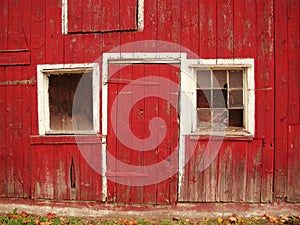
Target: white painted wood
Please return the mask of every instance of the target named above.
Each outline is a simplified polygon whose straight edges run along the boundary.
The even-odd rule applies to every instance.
[[[138,0],[138,26],[137,30],[139,31],[143,31],[144,29],[144,0]]]
[[[62,0],[62,34],[67,34],[68,32],[68,1],[66,0]]]

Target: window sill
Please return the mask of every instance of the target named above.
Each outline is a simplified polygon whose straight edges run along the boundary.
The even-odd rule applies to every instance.
[[[45,145],[50,144],[48,145],[55,144],[103,144],[102,139],[105,136],[97,134],[89,135],[59,135],[55,134],[57,135],[31,135],[30,138],[30,144],[33,145]]]
[[[250,133],[246,131],[241,130],[239,131],[234,130],[220,131],[205,130],[201,130],[194,133],[189,134],[190,140],[206,140],[225,141],[230,141],[234,140],[239,141],[250,141],[254,139],[253,135]]]

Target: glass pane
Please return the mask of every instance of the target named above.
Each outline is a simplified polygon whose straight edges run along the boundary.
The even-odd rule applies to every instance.
[[[210,108],[211,94],[211,90],[197,90],[197,108]]]
[[[213,90],[213,108],[227,108],[227,89],[222,89],[224,90]]]
[[[236,109],[238,110],[234,109],[236,110],[229,110],[229,126],[234,127],[243,127],[243,109]]]
[[[243,90],[230,90],[229,95],[229,107],[243,107]]]
[[[233,71],[229,71],[229,87],[232,88],[243,88],[243,70],[231,70]]]
[[[212,116],[212,127],[216,129],[220,128],[224,128],[227,127],[228,119],[228,110],[226,109],[213,109]]]
[[[199,123],[198,127],[204,128],[203,127],[209,128],[211,125],[211,113],[210,109],[198,109],[198,119]]]
[[[211,74],[210,70],[198,70],[197,73],[197,87],[202,89],[207,88],[211,88]]]
[[[219,89],[223,88],[227,88],[227,81],[226,70],[214,70],[213,73],[213,78],[212,76],[213,82],[213,87],[215,88],[219,88]]]

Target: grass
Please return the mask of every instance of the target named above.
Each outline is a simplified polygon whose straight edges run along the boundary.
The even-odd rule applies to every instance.
[[[281,217],[277,218],[269,215],[265,215],[261,217],[245,218],[241,218],[234,215],[226,218],[220,218],[208,219],[204,218],[194,219],[176,218],[160,220],[152,219],[144,218],[146,219],[125,219],[103,218],[86,218],[68,217],[58,216],[55,214],[49,213],[45,216],[41,216],[29,215],[25,212],[18,213],[16,209],[11,213],[0,215],[0,224],[9,225],[233,225],[231,224],[240,225],[259,225],[280,224],[300,225],[300,216]]]

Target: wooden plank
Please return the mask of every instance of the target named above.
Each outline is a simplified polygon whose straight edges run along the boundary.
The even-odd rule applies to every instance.
[[[4,0],[0,2],[0,18],[2,18],[0,22],[0,26],[2,29],[2,31],[0,33],[0,50],[7,50],[8,30],[8,22],[9,20],[8,15],[9,9],[8,0]]]
[[[137,28],[137,13],[138,1],[136,0],[129,0],[125,1],[119,1],[119,30],[136,30]]]
[[[0,119],[0,150],[1,148],[0,155],[0,161],[2,162],[0,165],[0,196],[3,197],[7,197],[7,190],[6,186],[7,182],[7,177],[6,154],[6,126],[6,120],[5,116],[1,116]],[[0,86],[0,114],[2,115],[6,115],[6,87],[2,86]],[[0,71],[0,82],[3,82],[6,78],[6,68],[1,66]]]
[[[80,179],[79,185],[80,191],[80,200],[83,201],[89,201],[93,200],[93,190],[92,192],[93,186],[92,173],[92,169],[88,163],[86,162],[92,162],[92,158],[93,156],[91,150],[92,147],[89,145],[82,144],[77,147],[80,149],[79,160],[79,174],[78,179]],[[85,157],[82,156],[84,155]]]
[[[24,25],[26,26],[28,24],[24,24],[23,23],[23,18],[24,14],[23,13],[26,8],[27,7],[23,7],[23,3],[24,5],[28,2],[23,1],[17,2],[19,1],[9,1],[8,25],[7,30],[8,37],[7,42],[7,49],[28,49],[27,41],[30,42],[28,41],[30,40],[25,40],[25,36],[23,33],[24,29],[23,28]]]
[[[46,36],[46,63],[49,64],[59,64],[63,63],[63,53],[64,49],[63,44],[63,39],[61,29],[61,9],[58,7],[56,7],[60,4],[60,0],[56,0],[52,1],[47,1],[46,4],[46,25],[47,29]]]
[[[217,0],[217,29],[216,27],[217,35],[217,58],[233,58],[233,22],[234,24],[233,17],[233,0]]]
[[[233,143],[233,147],[232,151],[233,155],[233,183],[232,188],[233,186],[232,193],[232,201],[237,203],[246,201],[246,197],[247,177],[247,152],[248,142],[239,142],[237,141]]]
[[[289,125],[288,144],[288,185],[287,189],[288,189],[287,201],[289,202],[293,202],[295,203],[300,201],[300,153],[299,155],[300,147],[300,141],[299,137],[300,129],[300,125]]]
[[[200,55],[198,55],[202,58],[216,58],[217,52],[217,16],[216,12],[217,4],[216,0],[210,0],[212,1],[204,0],[200,0],[199,3],[199,49]]]
[[[244,1],[234,0],[233,5],[234,3],[234,11],[233,18],[234,22],[233,27],[233,34],[234,34],[233,38],[234,52],[233,51],[234,58],[256,58],[256,22],[255,24],[256,18],[256,0],[250,0]]]
[[[190,0],[182,0],[181,3],[181,33],[182,31],[181,38],[181,45],[193,51],[188,53],[188,58],[192,53],[198,55],[199,55],[199,37],[198,39],[199,29],[198,10],[199,10],[198,1],[193,1],[192,5]],[[195,16],[190,16],[192,15],[197,15]]]
[[[67,14],[68,20],[68,31],[71,32],[81,32],[83,29],[83,9],[85,5],[86,5],[84,0],[68,0],[68,16]]]
[[[27,112],[23,112],[23,90],[24,86],[21,85],[13,87],[14,91],[14,102],[13,109],[12,114],[13,112],[13,118],[14,128],[12,132],[13,138],[13,145],[12,145],[14,153],[13,159],[14,161],[14,188],[15,190],[14,197],[23,197],[23,182],[24,154],[24,146],[28,143],[24,143],[23,138],[23,120],[22,115]],[[14,77],[13,75],[14,80],[19,80],[23,79],[23,68],[18,67],[14,69]]]
[[[135,41],[152,40],[157,40],[157,29],[158,23],[157,14],[157,10],[153,10],[153,9],[157,9],[158,5],[158,0],[155,0],[151,1],[144,1],[145,5],[144,6],[144,18],[148,18],[144,20],[144,31],[135,33]],[[139,47],[139,51],[143,52],[144,51],[149,52],[149,51],[153,52],[152,47],[153,46],[146,45],[142,45],[140,46]]]
[[[258,85],[258,88],[262,87],[269,87],[271,90],[263,92],[264,94],[260,95],[260,101],[256,104],[259,110],[258,113],[259,118],[263,118],[268,114],[268,120],[262,120],[257,124],[259,129],[261,129],[264,140],[263,153],[262,157],[263,161],[262,179],[261,200],[263,202],[268,202],[272,200],[273,184],[274,148],[274,115],[274,104],[274,31],[274,24],[273,20],[274,16],[274,12],[273,1],[264,1],[264,3],[260,2],[257,6],[257,40],[258,46],[257,55],[258,53],[257,68],[258,72],[260,75],[258,80],[261,85]]]
[[[144,118],[144,135],[141,139],[145,139],[151,135],[155,136],[154,142],[157,143],[159,135],[158,133],[152,133],[149,129],[149,123],[152,118],[158,117],[158,103],[158,88],[155,86],[145,86],[145,96],[147,96],[147,91],[157,93],[157,95],[143,100],[144,102],[143,114]],[[158,183],[153,184],[144,186],[144,204],[157,204],[157,194]],[[159,151],[158,146],[153,146],[153,148],[148,151],[144,152],[144,167],[157,164],[158,162],[158,157]],[[144,78],[151,75],[155,75],[159,74],[159,69],[158,65],[150,64],[145,64],[144,67],[145,68],[144,73]],[[159,127],[157,126],[152,129],[159,131]]]
[[[225,142],[221,148],[218,155],[218,161],[219,167],[217,172],[218,174],[218,192],[219,200],[217,197],[217,201],[226,202],[231,202],[232,200],[233,184],[233,151],[233,143],[229,142]]]
[[[216,199],[220,199],[218,189],[218,153],[215,158],[210,158],[212,159],[211,163],[208,168],[203,171],[203,183],[201,188],[202,188],[204,193],[205,193],[202,200],[204,202],[214,202],[218,200]],[[215,153],[215,151],[217,151],[222,147],[222,143],[221,143],[217,141],[199,141],[205,143],[204,147],[209,153],[205,154],[207,158],[202,160],[203,162],[204,163],[208,161],[210,157],[212,157]],[[199,171],[200,167],[200,165],[197,165]],[[201,166],[204,167],[204,165]]]
[[[91,146],[93,167],[92,176],[92,180],[93,184],[92,189],[93,197],[92,197],[94,201],[102,201],[102,166],[101,159],[102,161],[101,154],[102,148],[101,144],[96,144],[98,145],[93,145]]]
[[[103,6],[101,4],[101,7],[98,1],[90,0],[83,0],[82,5],[82,14],[83,12],[82,19],[82,30],[80,31],[87,32],[94,31],[94,23],[95,25],[94,16],[94,11],[95,7],[99,7],[99,5],[102,9]]]
[[[130,126],[132,130],[134,135],[143,136],[145,131],[144,117],[141,113],[140,109],[144,109],[144,101],[138,101],[132,108],[132,112],[130,116]],[[144,202],[144,190],[143,186],[135,186],[131,187],[131,203],[136,204],[143,204]],[[141,167],[137,170],[134,172],[140,173],[144,173],[143,168],[143,161],[144,153],[140,151],[136,150],[131,152],[131,164],[134,165]],[[135,80],[140,78],[144,76],[144,66],[139,64],[134,64],[136,65],[132,65],[132,80]],[[136,179],[143,179],[145,178],[141,178],[137,177]],[[131,91],[135,90],[133,86]],[[132,139],[128,141],[133,141]]]
[[[26,50],[19,51],[15,51],[1,52],[0,55],[0,64],[1,66],[8,65],[29,65],[30,63],[30,55],[31,55],[29,50],[25,49]]]
[[[117,154],[117,141],[116,136],[112,127],[112,120],[116,121],[117,120],[116,115],[112,114],[112,105],[116,98],[118,93],[117,92],[118,88],[116,83],[108,83],[108,107],[107,122],[108,126],[107,135],[107,155],[111,155],[112,157],[116,158]],[[109,176],[107,182],[107,191],[108,195],[107,200],[109,202],[115,202],[116,200],[116,186],[115,179],[117,178]],[[116,161],[114,160],[110,160],[110,158],[107,158],[107,172],[115,172],[116,170]],[[109,75],[109,77],[113,78],[118,75],[116,74],[112,74],[112,71],[116,70],[118,68],[117,65],[109,65],[108,71]]]
[[[173,171],[177,171],[177,173],[173,175],[170,179],[170,188],[169,193],[170,191],[169,203],[174,205],[177,201],[178,195],[178,178],[179,158],[178,160],[179,152],[179,114],[179,110],[178,101],[177,101],[175,106],[170,108],[170,127],[171,135],[170,139],[171,153],[173,152],[177,157],[175,162],[171,161],[170,170]],[[178,90],[179,88],[180,70],[180,66],[174,66],[174,64],[171,68],[172,70],[171,74],[172,74],[171,80],[175,83],[178,84]],[[171,95],[175,95],[178,99],[179,95],[180,94],[171,93]]]
[[[9,85],[6,89],[6,113],[5,115],[6,119],[5,130],[6,128],[5,134],[6,132],[5,139],[5,143],[7,151],[7,159],[6,157],[7,163],[7,191],[8,197],[14,197],[15,192],[14,187],[14,174],[15,170],[14,149],[13,150],[14,144],[14,127],[15,129],[14,120],[14,107],[15,103],[14,98],[14,87]],[[10,67],[6,68],[6,79],[13,80],[14,78],[14,67]]]
[[[101,31],[105,31],[120,30],[120,19],[122,19],[126,20],[126,18],[120,18],[120,1],[114,1],[102,0],[102,6],[101,4],[102,11],[101,24]]]
[[[287,27],[288,33],[288,60],[289,64],[288,65],[289,69],[288,74],[289,72],[289,104],[288,113],[289,111],[288,120],[288,124],[300,124],[300,78],[297,72],[295,72],[299,70],[300,60],[300,47],[299,43],[300,37],[299,29],[300,19],[300,14],[299,10],[300,6],[300,1],[287,1],[288,25],[288,29]]]
[[[117,122],[117,129],[116,140],[117,138],[116,147],[117,147],[116,152],[116,158],[118,161],[116,167],[116,172],[120,173],[121,172],[126,172],[130,173],[135,171],[128,170],[127,168],[122,168],[119,162],[126,163],[124,164],[131,165],[132,157],[131,152],[137,150],[128,148],[128,142],[123,143],[119,140],[119,136],[123,131],[124,128],[122,126],[118,126]],[[129,203],[131,198],[130,194],[131,194],[130,186],[132,177],[124,177],[120,176],[116,178],[116,201],[122,203]],[[117,92],[118,98],[120,95],[126,96],[123,102],[119,98],[117,102],[117,107],[118,113],[121,112],[122,108],[126,105],[131,103],[131,94],[126,93],[122,92],[122,89],[125,88],[126,84],[119,83],[117,86]],[[130,67],[118,65],[117,79],[125,79],[132,80],[132,66],[128,66]],[[124,121],[124,124],[130,125],[129,119]],[[132,134],[129,135],[132,136]]]
[[[31,21],[30,20],[31,26],[31,35],[32,61],[31,74],[36,74],[36,65],[39,64],[45,63],[45,59],[46,55],[45,50],[45,45],[46,41],[45,36],[46,27],[45,22],[46,18],[45,13],[46,15],[46,0],[35,2],[34,9],[32,12]],[[32,85],[30,88],[30,104],[32,109],[37,109],[37,97],[36,95],[37,91],[37,87]],[[38,134],[38,117],[37,113],[31,113],[31,134],[34,135]]]
[[[285,0],[284,0],[274,2],[275,23],[275,37],[276,35],[275,44],[275,86],[276,90],[275,95],[275,159],[274,192],[274,197],[279,200],[283,200],[286,195],[287,181],[287,153],[288,119],[288,110],[289,106],[288,99],[288,93],[289,89],[288,84],[288,64],[287,25],[287,5]]]
[[[180,46],[181,38],[181,1],[173,0],[171,0],[169,9],[171,12],[170,18],[171,24],[170,23],[171,34],[171,38],[172,42]],[[175,51],[178,51],[176,46]]]
[[[162,143],[158,147],[157,163],[166,160],[174,150],[171,144],[171,132],[174,130],[171,130],[171,117],[177,114],[171,114],[171,107],[173,110],[173,106],[168,102],[158,98],[158,109],[157,116],[165,122],[167,131],[166,135]],[[171,14],[172,2],[169,0],[165,1],[159,1],[158,8],[157,7],[158,19],[157,34],[158,40],[166,41],[171,43],[171,32],[172,34],[171,25]],[[171,204],[170,198],[171,192],[170,194],[171,173],[170,177],[166,177],[166,180],[159,182],[157,186],[157,204]],[[158,74],[155,75],[168,79],[168,80],[172,81],[172,74],[173,70],[172,65],[162,65],[164,64],[158,66]],[[170,84],[166,86],[159,87],[158,92],[158,96],[164,92],[168,92],[168,97],[170,100],[172,96],[171,91],[171,86]],[[163,52],[167,51],[167,52],[171,51],[169,44],[159,47],[158,51]],[[171,161],[166,168],[160,168],[164,171],[171,171]],[[162,135],[163,134],[158,134],[158,137]]]
[[[71,35],[65,35],[64,38],[64,63],[82,63],[83,61],[84,44],[83,39],[83,35],[69,34]]]
[[[36,162],[33,162],[33,170],[35,170],[35,175],[33,178],[34,198],[39,199],[53,199],[54,195],[54,179],[53,174],[54,176],[53,169],[54,169],[53,164],[53,146],[49,145],[50,146],[37,146],[32,154],[33,154],[33,158]]]
[[[200,170],[201,163],[206,161],[204,158],[205,153],[207,145],[207,142],[203,141],[205,142],[198,142],[196,148],[196,152],[195,150],[196,157],[194,161],[193,168],[190,168],[190,170],[193,174],[191,182],[195,182],[194,189],[190,190],[195,192],[193,193],[188,194],[190,195],[189,199],[193,202],[201,202],[205,201],[206,189],[205,187],[204,189],[205,184],[204,175],[204,171]]]
[[[261,188],[262,182],[261,184],[262,174],[262,166],[263,162],[262,155],[262,140],[253,140],[253,141],[249,143],[247,150],[247,171],[246,192],[246,202],[257,203],[261,201],[260,197],[261,193]]]
[[[30,87],[26,86],[27,87],[23,87],[23,105],[22,122],[23,126],[22,130],[23,142],[23,165],[24,165],[22,169],[23,187],[24,192],[23,194],[23,198],[29,198],[31,195],[31,156],[30,145],[31,123],[31,115],[30,94]],[[31,75],[30,70],[31,72],[31,67],[27,67],[22,69],[22,77],[28,80],[29,79]],[[25,73],[25,78],[24,76]]]
[[[173,106],[168,102],[162,99],[158,98],[157,104],[158,104],[157,114],[158,118],[161,118],[165,122],[166,134],[164,139],[161,144],[159,144],[158,148],[157,163],[161,162],[167,159],[173,151],[171,147],[171,117],[171,111],[170,111]],[[170,204],[170,186],[171,176],[170,177],[166,177],[166,179],[158,183],[157,188],[157,204]],[[159,65],[157,69],[158,69],[158,75],[171,81],[172,77],[172,65]],[[158,88],[158,96],[162,95],[163,91],[168,93],[168,98],[171,99],[171,88],[170,83],[169,85],[165,85]],[[164,171],[171,171],[171,165],[169,161],[169,165],[164,168],[160,168]],[[163,135],[159,129],[158,133],[158,137]]]
[[[68,183],[69,177],[67,176],[67,172],[70,168],[67,168],[67,146],[65,145],[54,145],[53,148],[54,155],[53,159],[54,169],[53,178],[54,176],[54,191],[53,198],[57,200],[67,200],[69,199],[68,188]]]

